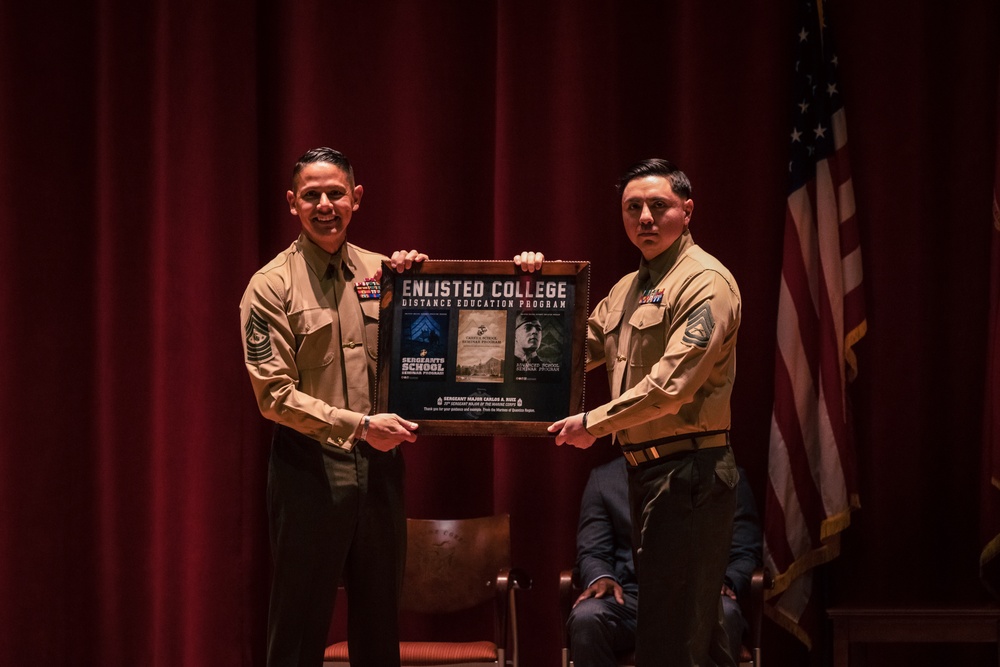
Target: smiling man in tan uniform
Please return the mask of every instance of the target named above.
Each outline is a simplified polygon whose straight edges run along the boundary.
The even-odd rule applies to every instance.
[[[614,435],[629,465],[629,490],[639,586],[636,643],[637,667],[735,666],[723,624],[719,590],[726,566],[739,476],[729,444],[730,397],[735,377],[735,346],[741,315],[740,292],[731,274],[720,262],[695,244],[688,229],[694,204],[689,179],[668,161],[650,158],[633,166],[619,180],[625,233],[643,255],[639,270],[622,278],[592,312],[588,325],[588,368],[606,365],[613,399],[587,412],[568,417],[548,427],[558,443],[587,448],[600,436]]]
[[[269,465],[268,504],[274,573],[269,607],[267,661],[269,667],[321,667],[338,584],[342,577],[349,597],[348,640],[352,667],[391,667],[399,664],[398,601],[405,559],[406,525],[403,504],[403,459],[398,444],[415,441],[417,424],[394,414],[370,414],[374,404],[381,270],[383,260],[400,273],[428,257],[414,250],[394,252],[390,259],[346,242],[346,232],[364,194],[346,156],[328,147],[306,151],[293,168],[292,187],[286,194],[290,212],[299,218],[303,229],[296,242],[253,275],[241,302],[245,362],[261,413],[276,423]],[[540,268],[545,256],[528,251],[521,266],[530,271]]]
[[[338,583],[342,577],[350,598],[348,629],[352,666],[386,667],[399,664],[397,604],[405,554],[405,519],[403,507],[403,460],[397,444],[415,441],[417,425],[394,414],[370,414],[374,402],[381,265],[388,258],[345,242],[347,229],[364,193],[346,156],[332,149],[319,147],[304,154],[294,166],[292,188],[286,193],[290,212],[301,220],[302,230],[297,240],[253,276],[240,304],[246,365],[261,413],[276,423],[269,462],[268,501],[274,573],[269,607],[267,661],[269,667],[319,667],[322,663]],[[400,271],[427,257],[415,251],[394,253],[390,264]]]

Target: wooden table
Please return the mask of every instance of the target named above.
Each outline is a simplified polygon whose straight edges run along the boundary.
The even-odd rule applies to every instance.
[[[855,607],[836,607],[826,610],[833,625],[833,635],[834,667],[848,667],[851,643],[882,643],[889,642],[912,643],[996,643],[998,652],[998,663],[1000,663],[1000,606],[983,605],[925,608]]]

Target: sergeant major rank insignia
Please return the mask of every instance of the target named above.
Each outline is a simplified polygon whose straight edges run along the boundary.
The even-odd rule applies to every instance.
[[[661,288],[662,289],[652,289],[644,290],[640,296],[639,305],[648,304],[657,304],[662,302],[665,289]]]
[[[273,355],[269,331],[268,323],[255,309],[251,308],[249,317],[245,325],[246,359],[248,363],[260,363],[270,360]]]
[[[359,300],[371,300],[380,298],[380,283],[373,278],[369,278],[355,284],[355,289]]]

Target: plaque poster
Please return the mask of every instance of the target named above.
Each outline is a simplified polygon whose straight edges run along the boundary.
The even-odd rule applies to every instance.
[[[552,422],[583,410],[584,362],[590,262],[544,262],[540,271],[525,273],[511,261],[427,260],[400,274],[385,263],[382,271],[377,394],[377,412],[392,412],[420,424],[418,433],[448,435],[549,435],[545,429]]]

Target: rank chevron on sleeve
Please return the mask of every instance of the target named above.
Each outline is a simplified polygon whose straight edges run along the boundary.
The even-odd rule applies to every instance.
[[[259,363],[270,360],[273,355],[268,324],[255,309],[251,308],[251,312],[245,327],[247,351],[247,363]]]
[[[709,341],[714,330],[715,324],[710,307],[706,301],[693,309],[688,315],[686,328],[683,339],[684,342],[703,349],[707,347]]]

